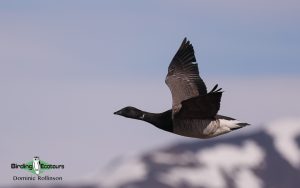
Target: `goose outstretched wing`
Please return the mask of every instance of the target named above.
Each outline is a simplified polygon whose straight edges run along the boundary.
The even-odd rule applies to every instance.
[[[204,95],[197,96],[183,101],[181,103],[181,107],[178,112],[174,114],[175,119],[176,118],[183,119],[211,119],[215,118],[216,115],[220,108],[220,105],[222,94],[221,88],[217,89],[218,85],[216,85],[210,92]]]
[[[183,42],[175,55],[172,60],[168,68],[168,73],[165,81],[171,91],[172,95],[173,104],[172,105],[173,113],[179,111],[182,101],[201,95],[207,94],[207,90],[205,84],[199,75],[198,65],[197,65],[193,47],[191,43],[185,38],[184,38]]]

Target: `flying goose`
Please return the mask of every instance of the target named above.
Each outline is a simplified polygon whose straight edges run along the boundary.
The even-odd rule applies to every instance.
[[[166,111],[161,113],[149,113],[130,106],[124,108],[118,111],[114,112],[114,114],[123,116],[129,118],[145,121],[163,130],[183,136],[199,138],[209,138],[224,134],[249,125],[249,124],[240,122],[236,119],[216,114],[220,108],[221,97],[223,92],[216,84],[209,93],[205,84],[200,77],[192,44],[185,38],[172,60],[168,68],[168,72],[165,81],[171,91],[172,97],[172,109]]]

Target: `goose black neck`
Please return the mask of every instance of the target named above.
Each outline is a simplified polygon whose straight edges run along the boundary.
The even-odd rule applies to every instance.
[[[139,119],[145,121],[157,127],[158,128],[162,129],[169,132],[173,132],[172,116],[172,112],[173,111],[169,110],[162,113],[156,113],[144,112],[143,110],[143,116]]]

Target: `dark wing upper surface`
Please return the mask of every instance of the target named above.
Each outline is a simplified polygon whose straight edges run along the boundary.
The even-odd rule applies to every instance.
[[[170,64],[168,69],[168,73],[166,79],[166,83],[171,91],[172,95],[173,103],[173,111],[179,108],[180,103],[185,100],[201,95],[207,94],[207,90],[205,84],[199,75],[198,65],[195,63],[196,61],[192,44],[185,38],[177,52],[173,58]]]
[[[187,119],[185,118],[191,119],[195,118],[199,119],[214,118],[217,114],[220,108],[220,104],[222,95],[222,91],[220,91],[221,89],[216,90],[216,86],[212,91],[205,95],[203,95],[192,98],[182,101],[180,111],[173,115],[177,118]]]

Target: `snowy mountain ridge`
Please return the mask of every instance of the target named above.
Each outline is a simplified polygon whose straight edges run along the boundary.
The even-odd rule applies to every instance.
[[[183,143],[172,146],[125,160],[102,173],[96,177],[99,183],[100,187],[223,187],[254,188],[273,187],[277,188],[286,187],[295,187],[300,184],[300,118],[293,119],[289,118],[276,121],[266,125],[260,130],[250,134],[216,139],[204,140],[188,143]]]

